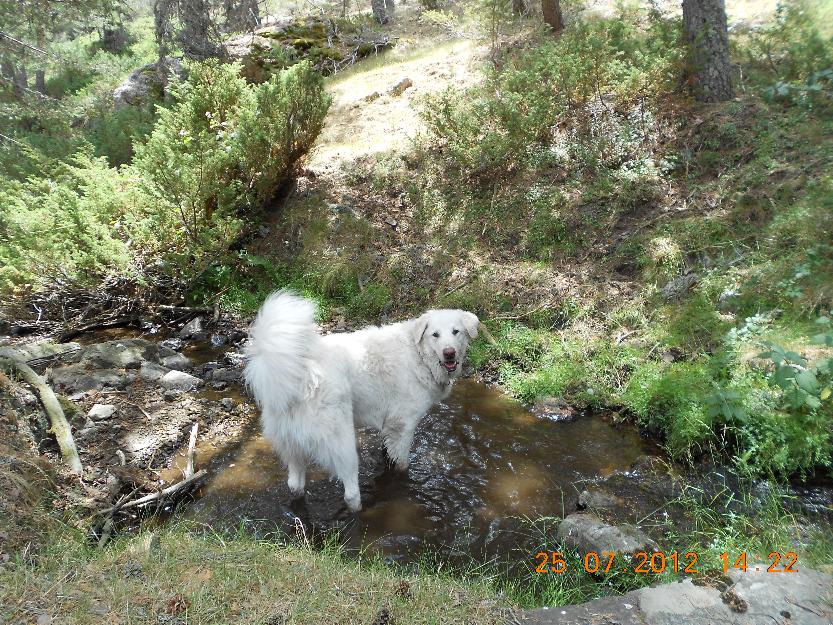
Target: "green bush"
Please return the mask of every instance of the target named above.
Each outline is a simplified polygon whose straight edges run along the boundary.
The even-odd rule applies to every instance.
[[[108,167],[105,159],[92,156],[93,147],[86,145],[68,160],[44,157],[35,150],[30,150],[31,173],[25,181],[0,180],[5,201],[0,206],[0,289],[7,290],[19,285],[35,288],[46,278],[57,274],[92,282],[109,272],[144,271],[148,267],[183,279],[197,274],[221,256],[289,177],[298,159],[310,148],[321,129],[329,103],[320,77],[307,62],[298,64],[256,87],[239,78],[237,66],[208,63],[191,67],[189,79],[176,89],[174,106],[159,110],[159,118],[145,145],[135,145],[136,159],[120,170]],[[108,124],[133,123],[134,113],[109,117]],[[114,149],[115,161],[125,157],[126,145]],[[96,146],[98,152],[112,150],[114,145],[103,142]]]
[[[0,205],[0,291],[7,292],[17,287],[38,288],[42,279],[51,276],[70,277],[89,282],[101,277],[104,272],[125,272],[132,262],[126,232],[130,222],[125,220],[137,196],[124,183],[122,176],[115,170],[108,167],[105,159],[94,157],[87,152],[80,152],[65,162],[43,162],[42,176],[21,182],[0,178],[0,194],[5,199]]]
[[[159,111],[159,119],[146,144],[138,147],[133,167],[150,199],[150,216],[160,236],[167,244],[167,257],[183,270],[209,261],[225,250],[244,230],[245,217],[263,206],[289,178],[296,162],[311,146],[320,131],[329,103],[319,74],[306,62],[299,63],[257,86],[249,85],[240,77],[238,66],[211,62],[192,66],[188,80],[175,90],[176,105]]]

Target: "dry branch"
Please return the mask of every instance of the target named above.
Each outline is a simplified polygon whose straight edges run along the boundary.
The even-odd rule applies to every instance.
[[[147,504],[164,498],[176,492],[200,479],[207,474],[207,469],[201,469],[195,473],[189,478],[185,479],[162,490],[125,503],[117,507],[115,506],[99,511],[98,514],[109,514],[115,511],[127,508],[143,506]]]
[[[62,457],[73,472],[79,475],[83,475],[83,467],[72,434],[71,429],[67,421],[60,403],[54,392],[44,379],[25,363],[19,360],[8,358],[0,359],[0,364],[4,369],[16,371],[22,379],[36,390],[49,418],[51,425],[50,431],[54,434],[58,443]]]

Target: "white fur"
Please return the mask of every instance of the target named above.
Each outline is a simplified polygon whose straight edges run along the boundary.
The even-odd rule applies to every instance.
[[[320,336],[314,323],[315,303],[282,290],[269,296],[251,327],[244,377],[261,409],[263,433],[287,466],[289,488],[297,495],[303,494],[307,464],[312,461],[343,481],[347,506],[355,512],[361,508],[355,435],[355,426],[369,426],[381,431],[389,455],[399,470],[407,470],[415,427],[431,406],[446,396],[460,373],[470,339],[477,336],[479,321],[473,313],[460,310],[430,310],[418,318],[381,327],[369,327],[356,332]],[[450,371],[443,366],[444,350],[455,349],[456,370]]]

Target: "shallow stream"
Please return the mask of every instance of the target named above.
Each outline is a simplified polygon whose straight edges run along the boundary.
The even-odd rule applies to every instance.
[[[375,550],[396,561],[409,561],[429,551],[443,558],[489,555],[503,560],[534,536],[519,536],[524,517],[561,517],[576,510],[579,493],[589,484],[616,471],[624,471],[649,451],[649,445],[632,426],[614,425],[602,415],[582,415],[571,421],[559,421],[533,415],[517,402],[482,384],[462,379],[446,402],[435,407],[422,421],[416,434],[408,474],[399,473],[387,466],[379,439],[369,432],[360,433],[361,485],[364,508],[358,515],[349,514],[343,505],[341,485],[319,472],[309,472],[305,499],[291,503],[280,461],[255,429],[235,445],[210,458],[211,476],[184,514],[196,521],[233,528],[243,525],[264,535],[277,529],[296,531],[298,517],[309,534],[336,528],[348,547]]]

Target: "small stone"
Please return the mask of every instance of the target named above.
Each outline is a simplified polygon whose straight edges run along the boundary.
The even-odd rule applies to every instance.
[[[393,218],[388,216],[384,219],[385,223],[395,228],[397,226],[398,222]]]
[[[112,405],[100,404],[94,404],[87,415],[91,420],[98,421],[108,419],[113,416],[116,410],[116,407]]]
[[[381,97],[381,94],[377,92],[374,92],[363,98],[365,102],[371,102]]]
[[[235,402],[233,398],[229,397],[224,397],[220,402],[222,406],[225,410],[230,411],[234,408]]]
[[[212,334],[210,338],[210,343],[212,347],[216,348],[225,345],[227,342],[227,337],[223,335],[219,334]]]
[[[202,384],[202,380],[194,376],[184,372],[176,370],[171,370],[159,379],[159,384],[166,389],[171,390],[191,391],[197,388]]]
[[[388,93],[394,96],[401,96],[404,92],[404,91],[413,86],[413,83],[411,79],[406,77],[401,80],[391,87],[388,91]]]

